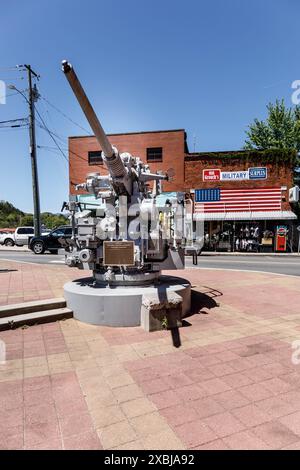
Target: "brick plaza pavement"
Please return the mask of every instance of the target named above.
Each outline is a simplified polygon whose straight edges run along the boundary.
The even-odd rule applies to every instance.
[[[9,331],[0,332],[0,339],[6,343],[7,361],[0,366],[0,449],[271,449],[300,449],[300,365],[293,365],[291,343],[300,338],[300,278],[258,273],[190,269],[180,273],[190,280],[195,290],[195,310],[180,330],[181,348],[173,348],[169,330],[146,334],[141,328],[114,328],[93,326],[70,320]],[[62,296],[62,284],[72,278],[80,277],[81,273],[63,266],[35,265],[0,261],[0,304]]]

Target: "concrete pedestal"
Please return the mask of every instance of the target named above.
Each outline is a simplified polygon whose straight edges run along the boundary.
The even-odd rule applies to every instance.
[[[75,319],[91,324],[121,327],[130,326],[139,326],[141,323],[141,311],[143,295],[156,295],[162,299],[167,297],[168,293],[175,292],[182,297],[182,313],[184,317],[190,310],[191,304],[191,287],[189,281],[178,277],[168,276],[160,276],[159,281],[156,285],[140,286],[123,286],[107,287],[94,284],[94,278],[84,278],[69,282],[64,285],[64,296],[66,300],[68,308],[73,310]]]

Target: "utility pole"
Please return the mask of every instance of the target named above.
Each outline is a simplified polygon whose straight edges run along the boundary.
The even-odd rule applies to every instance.
[[[39,195],[39,185],[38,180],[37,159],[36,147],[35,128],[35,107],[34,103],[38,98],[38,93],[36,85],[32,86],[32,75],[38,78],[38,75],[32,70],[30,65],[23,65],[27,70],[28,74],[29,94],[28,98],[29,108],[29,122],[30,144],[30,155],[31,159],[32,179],[33,195],[34,215],[34,236],[40,236],[41,232],[40,202]]]

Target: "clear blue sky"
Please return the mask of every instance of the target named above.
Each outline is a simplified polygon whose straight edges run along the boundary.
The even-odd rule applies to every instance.
[[[60,69],[60,61],[66,57],[72,62],[105,128],[108,133],[179,128],[186,128],[190,150],[194,149],[194,134],[198,151],[232,150],[242,148],[247,125],[256,117],[264,118],[266,103],[282,97],[291,106],[291,82],[300,78],[299,41],[300,3],[296,0],[127,0],[16,0],[1,6],[1,25],[0,78],[21,88],[26,89],[26,80],[19,80],[24,74],[4,69],[15,64],[29,63],[41,76],[38,86],[42,95],[85,128],[89,127]],[[31,175],[28,151],[28,130],[6,130],[0,129],[0,199],[8,200],[24,211],[32,211]],[[68,198],[68,171],[66,161],[55,151],[40,148],[38,152],[41,210],[59,211],[63,200]],[[63,117],[41,99],[37,105],[49,128],[61,136],[60,146],[67,148],[66,136],[83,134],[81,130]],[[6,105],[0,105],[0,121],[27,116],[27,105],[19,95],[8,96]],[[37,143],[42,146],[55,147],[45,130],[37,128]]]

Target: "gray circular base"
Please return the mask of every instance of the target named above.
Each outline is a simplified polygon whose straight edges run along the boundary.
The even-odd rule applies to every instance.
[[[185,315],[190,311],[191,301],[191,287],[189,281],[178,277],[168,276],[160,276],[159,281],[156,285],[144,286],[125,286],[105,287],[100,285],[94,284],[94,278],[85,278],[79,279],[69,282],[64,285],[64,296],[67,303],[67,307],[73,310],[74,318],[83,322],[98,325],[114,326],[118,327],[135,326],[139,326],[141,322],[141,313],[142,299],[144,294],[149,294],[175,292],[183,298],[183,315]]]

